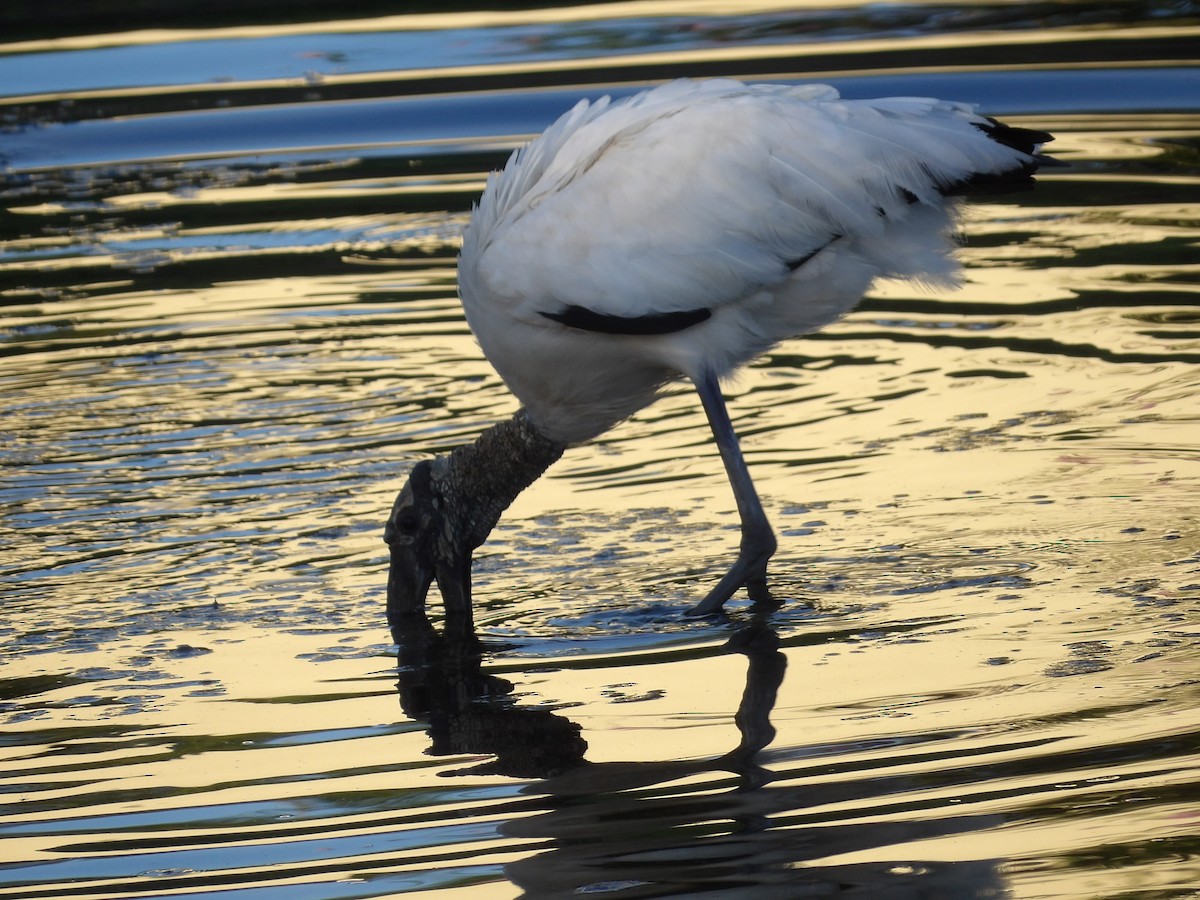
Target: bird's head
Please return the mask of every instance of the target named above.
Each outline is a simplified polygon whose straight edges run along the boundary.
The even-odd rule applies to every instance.
[[[390,548],[391,557],[387,592],[389,625],[395,630],[404,618],[422,615],[431,583],[436,579],[445,605],[447,617],[470,616],[470,571],[472,551],[479,541],[473,541],[470,518],[462,508],[449,480],[440,476],[445,459],[419,462],[413,469],[406,484],[397,497],[387,521],[384,537]]]
[[[474,550],[484,542],[511,501],[563,453],[565,445],[544,437],[521,410],[509,420],[488,428],[473,442],[456,448],[451,454],[417,463],[394,504],[384,532],[391,553],[387,595],[389,623],[394,633],[422,616],[430,584],[436,579],[444,602],[447,625],[464,631],[472,628],[470,564]]]

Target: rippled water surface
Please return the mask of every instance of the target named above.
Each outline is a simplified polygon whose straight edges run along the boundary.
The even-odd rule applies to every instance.
[[[425,894],[440,897],[1200,897],[1200,468],[1200,16],[1183,2],[906,5],[631,3],[522,12],[461,12],[290,24],[120,22],[121,34],[11,32],[0,47],[0,505],[4,583],[0,624],[0,893],[5,897],[336,899]],[[831,81],[847,95],[930,94],[974,101],[1018,124],[1056,131],[1055,154],[1072,165],[1042,177],[1037,191],[978,203],[966,215],[965,286],[951,293],[884,283],[839,325],[781,346],[730,386],[731,408],[781,544],[773,584],[790,602],[766,618],[739,601],[720,622],[682,616],[731,561],[737,517],[697,399],[683,387],[593,444],[573,449],[512,508],[475,562],[481,655],[453,641],[387,639],[382,521],[411,464],[466,441],[516,407],[472,341],[454,295],[457,241],[488,170],[578,98],[625,93],[674,76]]]

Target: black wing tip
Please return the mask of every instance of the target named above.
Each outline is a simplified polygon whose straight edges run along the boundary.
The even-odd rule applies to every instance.
[[[1030,158],[1035,169],[1043,167],[1069,167],[1070,164],[1042,152],[1042,147],[1055,140],[1054,135],[1045,131],[1009,125],[991,117],[987,117],[984,123],[976,123],[976,127],[983,131],[994,141],[1023,153]]]
[[[986,117],[983,122],[974,123],[976,127],[983,131],[993,140],[1032,157],[1039,155],[1040,147],[1054,140],[1054,136],[1048,132],[1009,125],[991,117]]]
[[[948,196],[1006,193],[1029,190],[1034,187],[1034,177],[1039,169],[1069,167],[1068,163],[1041,152],[1042,145],[1053,141],[1055,137],[1051,133],[1040,130],[1008,125],[994,118],[988,117],[981,121],[973,122],[974,126],[998,143],[1017,151],[1028,158],[1012,168],[1002,172],[976,173],[961,181],[944,188],[942,192]]]
[[[665,335],[685,330],[712,318],[711,310],[704,308],[627,317],[597,312],[581,306],[570,305],[557,312],[540,312],[541,316],[571,328],[602,334],[639,336]]]

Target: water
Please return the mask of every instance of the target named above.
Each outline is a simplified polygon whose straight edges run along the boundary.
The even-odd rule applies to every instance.
[[[4,520],[0,692],[5,779],[0,814],[0,892],[11,898],[476,898],[581,896],[1200,897],[1200,543],[1197,539],[1200,178],[1196,8],[1186,3],[1095,4],[831,7],[643,4],[44,38],[0,45],[4,211],[0,220],[0,512]],[[1060,135],[1053,150],[1073,167],[1043,177],[1036,192],[976,205],[967,218],[966,285],[955,293],[881,284],[852,316],[821,334],[785,343],[730,388],[732,410],[781,544],[773,584],[790,602],[766,619],[737,602],[723,622],[682,617],[732,558],[737,518],[697,400],[682,388],[592,445],[574,449],[513,507],[475,562],[481,654],[416,636],[397,649],[384,629],[382,520],[411,463],[460,444],[516,407],[471,340],[453,294],[456,242],[487,171],[574,101],[685,73],[833,82],[849,96],[928,93],[982,102],[989,112]]]

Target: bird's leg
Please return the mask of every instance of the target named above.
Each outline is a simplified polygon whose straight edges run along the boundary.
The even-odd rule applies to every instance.
[[[745,585],[751,599],[757,602],[772,602],[766,583],[766,565],[778,545],[750,476],[726,407],[717,378],[706,372],[695,384],[711,427],[732,487],[740,517],[742,534],[739,555],[733,566],[703,600],[689,611],[694,615],[706,615],[719,611],[736,590]]]

